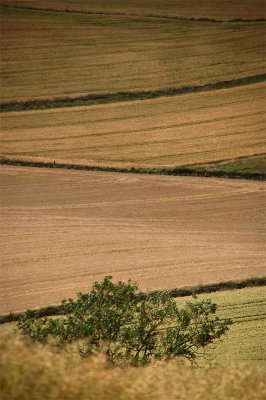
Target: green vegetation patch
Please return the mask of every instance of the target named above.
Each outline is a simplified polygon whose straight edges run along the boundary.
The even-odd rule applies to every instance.
[[[106,167],[90,166],[84,165],[70,164],[28,161],[2,158],[0,161],[0,165],[5,165],[22,166],[40,168],[67,169],[75,170],[109,172],[141,174],[158,175],[179,176],[220,177],[218,178],[257,180],[265,180],[266,176],[265,172],[241,171],[236,170],[232,171],[228,171],[221,169],[213,170],[202,167],[198,168],[188,167],[162,168],[148,168],[136,167],[128,168]]]
[[[52,343],[58,346],[72,344],[76,345],[81,357],[90,356],[96,353],[104,354],[111,364],[120,365],[143,366],[159,361],[168,361],[178,358],[184,358],[194,364],[203,357],[207,358],[211,347],[215,346],[227,331],[232,323],[230,319],[221,319],[216,315],[217,305],[208,299],[200,301],[188,301],[182,308],[178,307],[168,291],[160,291],[152,293],[144,299],[139,296],[137,290],[137,284],[132,281],[113,283],[111,276],[106,276],[102,282],[95,282],[90,292],[86,293],[78,293],[76,300],[70,299],[62,301],[64,312],[63,317],[53,318],[33,318],[31,314],[27,313],[22,314],[18,321],[17,326],[26,339],[36,342],[44,343],[48,345]]]
[[[213,293],[215,292],[232,290],[256,287],[262,287],[266,286],[266,277],[254,277],[241,280],[229,281],[215,283],[203,284],[197,286],[172,289],[170,289],[167,291],[170,296],[174,298],[179,297],[184,297],[197,295],[207,293]],[[27,312],[29,317],[33,318],[40,317],[61,315],[64,314],[64,307],[61,305],[55,305],[53,306],[49,306],[36,310],[28,310]],[[22,313],[12,313],[0,316],[0,324],[10,323],[11,322],[16,321],[21,317]],[[139,298],[144,300],[149,297],[149,293],[142,292],[138,294]],[[155,291],[150,293],[154,294],[161,291]]]
[[[214,352],[215,362],[219,363],[234,361],[252,365],[260,364],[266,366],[266,353],[265,342],[266,320],[266,299],[264,286],[255,288],[246,288],[242,290],[220,292],[209,295],[203,294],[198,297],[201,300],[210,297],[218,306],[218,315],[222,318],[230,318],[233,322],[228,335],[222,342],[221,346],[217,346]]]
[[[211,173],[223,173],[227,175],[235,175],[239,174],[241,175],[258,174],[265,177],[266,171],[266,154],[261,154],[256,156],[248,157],[243,157],[231,160],[214,163],[210,163],[201,165],[194,165],[193,168],[196,172],[197,171],[204,173],[204,171]]]
[[[128,367],[120,368],[112,366],[102,355],[95,355],[88,358],[81,358],[75,353],[56,348],[35,344],[28,345],[14,329],[11,325],[2,326],[0,332],[0,384],[4,399],[21,400],[41,399],[46,400],[62,398],[68,400],[96,400],[101,399],[130,400],[134,399],[149,400],[165,400],[177,398],[183,400],[196,398],[200,400],[264,400],[266,393],[265,377],[266,373],[266,358],[264,341],[266,314],[265,287],[250,287],[242,290],[222,291],[216,293],[199,295],[198,300],[204,300],[211,297],[218,306],[218,315],[222,318],[229,318],[234,321],[226,338],[222,341],[214,352],[215,357],[207,368],[192,368],[181,362],[163,362],[143,368]],[[183,307],[185,299],[177,298],[178,307]]]

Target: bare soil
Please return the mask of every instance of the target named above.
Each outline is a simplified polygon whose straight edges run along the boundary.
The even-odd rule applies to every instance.
[[[100,280],[106,275],[112,275],[116,279],[126,280],[130,278],[137,281],[142,290],[170,288],[195,284],[265,275],[265,222],[264,213],[265,197],[263,182],[230,180],[207,178],[173,177],[110,173],[54,170],[44,169],[1,166],[1,262],[0,285],[0,314],[59,303],[63,297],[75,296],[76,291],[87,291],[95,280]]]

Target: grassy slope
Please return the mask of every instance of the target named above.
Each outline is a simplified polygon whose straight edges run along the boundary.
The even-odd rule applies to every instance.
[[[158,15],[165,16],[173,16],[189,18],[209,18],[222,19],[249,18],[253,19],[265,17],[265,4],[263,0],[234,0],[234,3],[230,0],[221,0],[214,5],[212,0],[191,0],[187,2],[183,0],[145,0],[133,0],[131,1],[117,0],[110,2],[110,0],[89,0],[91,1],[81,0],[75,1],[69,0],[1,0],[1,4],[41,8],[45,9],[48,8],[60,10],[67,10],[105,12],[115,12]]]
[[[255,288],[247,288],[239,290],[226,291],[207,294],[202,294],[198,296],[199,300],[206,298],[211,298],[218,306],[218,313],[221,318],[231,318],[234,322],[226,339],[216,349],[215,353],[217,358],[216,362],[220,363],[230,361],[244,362],[250,365],[257,364],[266,365],[265,333],[266,327],[266,306],[265,287],[259,287]],[[182,305],[187,299],[185,298],[176,300]]]
[[[266,174],[266,158],[265,154],[263,155],[257,155],[249,157],[243,157],[235,159],[225,161],[211,164],[199,165],[194,165],[193,168],[197,171],[201,171],[202,169],[207,170],[211,172],[216,171],[222,171],[229,174],[239,173],[250,173],[255,172],[264,175]]]
[[[129,17],[46,12],[4,8],[1,15],[2,43],[1,71],[2,101],[44,98],[63,96],[75,96],[90,93],[147,90],[166,87],[202,84],[264,73],[264,23],[226,23],[222,24],[183,22],[178,21]]]
[[[2,113],[2,137],[1,142],[2,156],[7,158],[46,161],[60,161],[90,165],[120,166],[143,166],[150,167],[190,165],[249,156],[263,153],[265,149],[263,135],[265,127],[263,119],[265,103],[265,85],[261,83],[236,88],[184,95],[180,97],[173,97],[113,104],[50,110]],[[257,163],[251,164],[250,171],[260,171],[263,160],[261,156]]]

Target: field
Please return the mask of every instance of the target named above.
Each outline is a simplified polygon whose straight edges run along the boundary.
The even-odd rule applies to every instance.
[[[265,257],[265,185],[262,181],[266,166],[265,143],[265,2],[261,0],[212,0],[131,0],[0,0],[1,51],[0,64],[1,93],[0,180],[1,191],[0,250],[0,316],[58,304],[66,297],[75,297],[78,291],[88,292],[93,283],[108,275],[124,282],[130,279],[138,282],[141,291],[168,289],[230,281],[266,276]],[[234,322],[223,342],[214,349],[215,359],[209,364],[204,362],[194,369],[182,363],[160,363],[144,368],[114,368],[101,356],[82,360],[62,349],[45,349],[39,345],[27,346],[13,330],[14,324],[0,325],[0,396],[4,400],[86,400],[184,400],[261,400],[266,398],[266,366],[265,338],[266,304],[265,286],[200,294],[198,299],[211,298],[219,307],[218,315]],[[190,174],[203,176],[167,176],[160,173],[184,173],[190,168]],[[220,176],[240,179],[205,178],[214,173]],[[189,298],[177,297],[176,301],[181,305]]]
[[[265,4],[263,0],[234,0],[233,4],[230,0],[223,0],[217,3],[214,8],[213,0],[191,0],[188,2],[181,0],[147,0],[144,2],[141,0],[135,0],[126,2],[122,0],[116,0],[111,2],[108,0],[78,0],[79,1],[68,0],[1,0],[1,4],[13,6],[30,7],[44,9],[49,9],[65,11],[69,10],[88,12],[119,13],[143,15],[150,15],[187,18],[212,18],[220,20],[233,19],[260,19],[265,17]]]
[[[264,38],[265,30],[263,22],[247,23],[221,23],[182,21],[111,15],[95,15],[68,13],[49,12],[9,8],[1,8],[1,40],[2,44],[1,65],[1,101],[15,101],[27,99],[53,98],[63,96],[75,97],[89,93],[100,93],[127,92],[171,87],[190,86],[260,74],[264,73]]]
[[[198,300],[211,298],[218,306],[218,315],[223,318],[231,318],[233,323],[227,336],[217,347],[214,353],[215,357],[215,362],[219,364],[227,362],[230,363],[230,360],[248,365],[266,365],[266,350],[264,344],[264,340],[266,325],[266,300],[264,287],[248,288],[237,290],[226,291],[215,293],[211,293],[198,296]],[[177,300],[180,305],[187,301],[187,297]]]
[[[2,113],[1,153],[4,158],[14,159],[65,162],[87,165],[126,166],[170,167],[225,160],[265,153],[265,132],[265,85],[260,83],[235,88],[218,90],[210,92],[188,94],[180,96],[158,98],[158,99],[60,109]],[[258,170],[263,163],[262,157],[252,170]]]
[[[91,172],[52,170],[45,169],[1,166],[2,205],[1,228],[1,251],[2,261],[0,314],[57,303],[65,296],[72,296],[79,290],[88,290],[92,282],[110,273],[117,279],[127,280],[129,277],[139,282],[141,290],[176,287],[255,276],[265,275],[264,252],[265,247],[264,222],[264,182],[232,181],[228,180]]]
[[[216,356],[211,369],[193,369],[179,363],[167,364],[163,363],[140,370],[135,368],[127,368],[123,370],[112,368],[100,357],[89,360],[80,360],[72,354],[44,349],[40,345],[29,349],[13,332],[13,325],[5,325],[0,327],[0,345],[2,357],[0,361],[1,381],[4,395],[9,395],[8,399],[57,399],[58,397],[66,399],[86,399],[95,400],[100,398],[109,399],[154,399],[154,400],[195,398],[204,400],[221,399],[262,400],[266,392],[265,381],[265,366],[266,356],[264,342],[266,307],[264,288],[249,288],[199,296],[199,300],[210,297],[217,303],[220,316],[233,319],[234,324],[225,340],[217,346]],[[186,300],[178,299],[180,306]]]

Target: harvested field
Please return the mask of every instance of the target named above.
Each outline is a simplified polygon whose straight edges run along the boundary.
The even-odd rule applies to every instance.
[[[2,113],[1,155],[5,158],[38,161],[66,162],[87,165],[120,166],[172,167],[225,160],[262,154],[265,150],[265,83],[256,84],[221,90],[148,100],[92,106],[86,106],[60,109]],[[263,158],[259,158],[257,168],[262,168]]]
[[[263,182],[252,182],[217,179],[169,177],[122,174],[35,169],[1,166],[1,203],[2,207],[1,226],[1,247],[0,314],[58,303],[64,296],[74,296],[76,292],[88,290],[92,282],[110,274],[117,279],[132,279],[138,281],[142,290],[169,288],[218,281],[265,275],[264,186]]]
[[[10,101],[83,95],[89,93],[110,93],[124,91],[150,90],[174,86],[195,85],[232,79],[264,73],[264,40],[265,28],[263,22],[249,23],[220,23],[183,21],[111,15],[97,15],[49,12],[10,8],[2,8],[1,19],[1,40],[2,44],[1,65],[1,101]]]
[[[265,17],[265,4],[263,0],[234,0],[234,2],[227,0],[221,0],[214,5],[212,0],[190,0],[188,3],[183,0],[145,0],[134,0],[130,1],[118,0],[110,2],[109,0],[79,0],[78,1],[68,0],[1,0],[1,4],[6,4],[12,6],[20,6],[44,9],[50,9],[66,11],[75,10],[73,11],[93,12],[120,13],[144,15],[150,15],[187,18],[212,18],[221,20],[228,19],[255,19]]]

